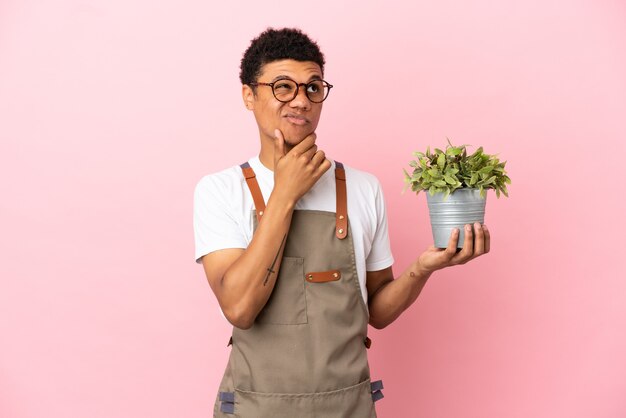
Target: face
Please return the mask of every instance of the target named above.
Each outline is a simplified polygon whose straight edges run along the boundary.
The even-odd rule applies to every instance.
[[[322,103],[313,103],[306,96],[304,86],[300,86],[296,98],[287,103],[280,102],[274,97],[271,86],[257,85],[255,95],[251,87],[243,85],[243,96],[246,107],[254,113],[262,140],[274,142],[274,129],[280,129],[288,146],[292,147],[300,142],[308,135],[315,131],[318,124],[322,108]],[[304,62],[292,60],[281,60],[265,64],[257,82],[271,83],[281,79],[287,77],[299,83],[307,83],[313,80],[322,80],[322,73],[318,64],[308,61]]]

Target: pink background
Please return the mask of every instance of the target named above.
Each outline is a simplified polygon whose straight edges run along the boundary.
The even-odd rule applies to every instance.
[[[385,379],[385,399],[377,404],[380,417],[520,417],[626,417],[626,285],[621,267],[624,248],[623,160],[626,136],[626,4],[621,1],[410,1],[381,3],[376,1],[266,2],[37,0],[0,1],[0,411],[2,418],[209,417],[228,352],[229,325],[223,319],[200,266],[193,262],[192,192],[199,177],[247,159],[259,149],[256,125],[241,103],[237,65],[250,39],[268,26],[299,26],[318,40],[328,59],[326,78],[336,86],[325,105],[317,142],[332,157],[378,175],[385,190],[397,275],[431,240],[424,196],[402,195],[402,171],[414,150],[445,145],[446,135],[456,142],[480,145],[504,158],[513,181],[510,199],[489,198],[486,222],[494,235],[492,253],[472,263],[433,275],[416,304],[386,330],[373,331],[370,355],[373,377]]]

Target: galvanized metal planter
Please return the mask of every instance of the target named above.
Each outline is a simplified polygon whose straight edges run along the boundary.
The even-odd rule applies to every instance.
[[[445,201],[442,193],[437,193],[432,196],[426,191],[427,199],[434,242],[435,247],[442,248],[446,248],[452,231],[455,227],[460,229],[460,234],[457,247],[462,249],[465,237],[464,230],[464,224],[472,224],[475,222],[484,223],[484,218],[486,201],[486,197],[481,197],[478,189],[468,188],[460,188],[451,193]]]

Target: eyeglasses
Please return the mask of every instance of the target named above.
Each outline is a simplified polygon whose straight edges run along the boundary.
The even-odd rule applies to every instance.
[[[306,95],[309,100],[314,103],[320,103],[327,99],[330,89],[334,86],[323,80],[314,80],[307,83],[297,83],[289,78],[285,78],[271,83],[257,82],[249,84],[252,86],[271,86],[274,97],[279,101],[285,103],[289,102],[296,98],[298,94],[300,86],[304,86]]]

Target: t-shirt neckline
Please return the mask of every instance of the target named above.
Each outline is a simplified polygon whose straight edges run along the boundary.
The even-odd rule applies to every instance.
[[[273,171],[266,167],[260,160],[259,156],[255,155],[247,161],[250,165],[257,174],[264,178],[269,178],[273,180]],[[329,172],[334,172],[335,166],[335,160],[329,159],[331,163],[331,167],[322,177],[328,176]]]

